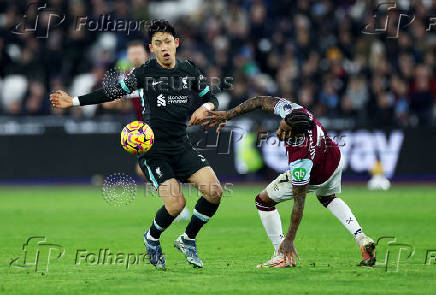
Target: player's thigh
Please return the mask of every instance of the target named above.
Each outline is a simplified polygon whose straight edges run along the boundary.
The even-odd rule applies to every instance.
[[[286,172],[281,174],[267,186],[265,190],[264,190],[267,194],[268,198],[275,202],[275,203],[279,203],[284,201],[293,199],[292,190],[292,184],[291,180],[292,178],[288,170]]]
[[[186,182],[195,174],[202,168],[210,166],[206,158],[202,155],[189,144],[185,144],[183,151],[173,157],[171,162],[176,178],[184,182]]]
[[[341,183],[342,169],[340,168],[336,170],[335,170],[331,177],[324,183],[321,185],[315,187],[317,188],[310,188],[310,191],[312,191],[318,196],[322,198],[323,197],[327,197],[333,195],[342,193],[341,192]]]
[[[205,167],[201,168],[189,177],[188,180],[191,183],[199,190],[206,199],[212,203],[217,204],[219,203],[222,195],[222,188],[218,179],[214,171],[209,165]]]
[[[146,179],[144,172],[143,172],[141,167],[140,166],[138,162],[135,166],[135,170],[137,175],[144,179]]]
[[[174,161],[173,165],[177,179],[191,183],[199,190],[206,199],[212,203],[217,204],[221,201],[222,189],[219,181],[217,178],[215,173],[204,156],[202,155],[190,145],[187,144],[183,153]]]
[[[181,190],[181,187],[179,183],[175,178],[172,178],[167,180],[160,184],[158,188],[158,192],[167,210],[171,215],[176,216],[182,211],[186,204],[186,201]]]
[[[175,174],[172,167],[169,163],[169,159],[162,155],[155,155],[151,157],[142,157],[138,158],[138,163],[141,169],[145,176],[153,185],[157,190],[160,185],[169,179],[175,178]]]

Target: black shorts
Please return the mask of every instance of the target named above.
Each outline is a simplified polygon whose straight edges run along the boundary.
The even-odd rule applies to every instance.
[[[204,167],[210,166],[207,160],[196,150],[188,143],[186,143],[183,150],[179,152],[170,154],[164,153],[156,153],[144,154],[138,158],[139,165],[146,177],[154,186],[157,189],[160,184],[169,179],[174,178],[182,182],[187,182],[189,177],[200,169]]]

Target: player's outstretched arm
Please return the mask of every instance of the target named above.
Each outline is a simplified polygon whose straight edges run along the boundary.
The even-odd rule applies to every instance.
[[[264,96],[257,96],[252,98],[248,99],[234,108],[227,111],[210,111],[202,122],[201,126],[214,127],[219,125],[217,132],[224,126],[227,121],[239,116],[257,109],[261,109],[266,111],[273,112],[277,103],[282,99],[278,97]]]
[[[295,247],[294,242],[296,234],[298,230],[299,225],[303,216],[304,207],[307,191],[307,185],[299,186],[293,185],[293,191],[294,203],[292,212],[291,217],[291,222],[285,239],[280,246],[279,252],[284,254],[285,259],[292,265],[296,265],[296,258],[301,259]]]
[[[51,94],[50,95],[50,100],[53,107],[65,109],[65,108],[69,108],[75,106],[81,106],[94,104],[98,104],[114,100],[117,97],[113,96],[112,97],[102,88],[82,96],[77,97],[73,97],[69,95],[65,92],[61,90],[58,90]]]
[[[65,92],[60,90],[56,91],[50,95],[50,100],[53,106],[57,108],[69,108],[75,106],[81,106],[88,105],[105,103],[125,96],[140,88],[143,88],[143,80],[144,70],[141,68],[136,68],[123,80],[111,83],[102,83],[106,85],[104,87],[82,96],[76,97],[71,97]]]
[[[274,108],[276,104],[281,100],[277,97],[265,96],[255,96],[257,97],[250,98],[245,101],[234,108],[230,110],[226,111],[226,119],[229,120],[241,115],[252,111],[256,109],[260,109],[271,112],[274,112]]]

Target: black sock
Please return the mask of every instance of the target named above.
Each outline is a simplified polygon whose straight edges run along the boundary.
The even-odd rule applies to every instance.
[[[175,218],[175,217],[169,214],[165,207],[166,206],[162,206],[157,212],[154,220],[150,228],[150,235],[154,238],[159,240],[160,236],[165,229],[172,223]]]
[[[218,208],[220,204],[213,204],[208,201],[202,196],[197,202],[191,218],[190,222],[187,227],[185,232],[190,239],[195,239],[198,233],[204,224],[207,223],[210,218],[214,215]]]

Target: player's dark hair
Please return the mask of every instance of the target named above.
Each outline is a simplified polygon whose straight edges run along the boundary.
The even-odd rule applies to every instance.
[[[145,48],[144,46],[144,42],[141,40],[134,40],[127,43],[127,48],[133,47],[136,46],[141,46]]]
[[[302,134],[314,128],[315,124],[305,112],[297,110],[293,110],[291,114],[289,114],[285,117],[285,121],[287,125],[291,127],[292,129],[291,133],[294,135]]]
[[[174,27],[166,20],[162,20],[154,20],[150,23],[148,31],[148,35],[150,40],[152,39],[153,35],[157,33],[158,32],[165,32],[169,33],[175,37],[176,37],[176,35]]]

